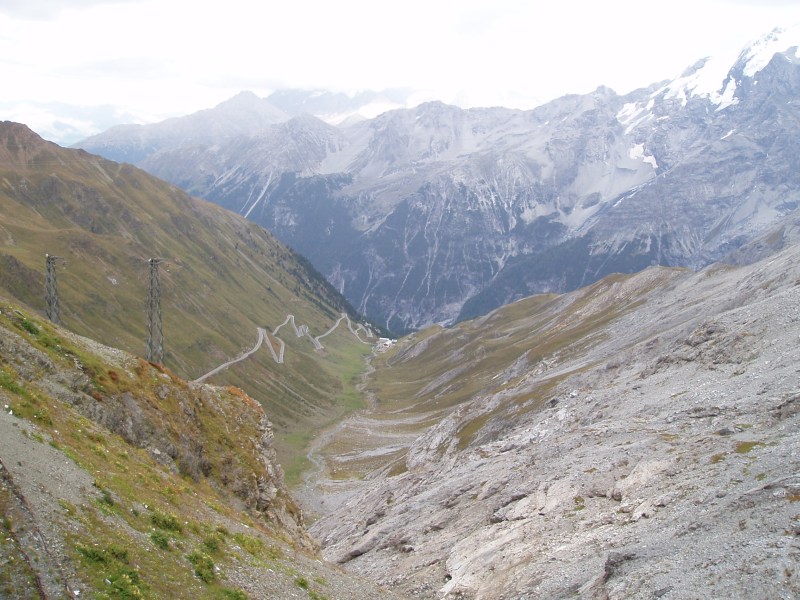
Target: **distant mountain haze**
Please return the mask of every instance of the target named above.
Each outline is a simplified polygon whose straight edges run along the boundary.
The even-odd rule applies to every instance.
[[[745,50],[732,66],[703,58],[676,78],[621,96],[603,86],[588,95],[568,95],[529,111],[501,108],[463,109],[437,102],[390,110],[366,119],[365,107],[404,102],[402,93],[347,98],[326,92],[280,92],[264,100],[245,92],[215,108],[153,125],[117,127],[78,144],[91,152],[134,163],[160,177],[259,223],[306,257],[360,311],[396,333],[482,314],[500,305],[536,292],[563,292],[593,282],[611,272],[633,272],[655,264],[698,268],[720,259],[779,222],[800,203],[800,171],[797,167],[800,77],[798,30],[775,30]]]

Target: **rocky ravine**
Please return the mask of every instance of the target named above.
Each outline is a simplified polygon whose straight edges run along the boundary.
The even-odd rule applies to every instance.
[[[712,267],[699,273],[654,269],[611,283],[593,295],[578,291],[555,302],[558,311],[572,308],[571,319],[591,319],[609,306],[633,301],[635,307],[605,325],[576,351],[563,347],[536,364],[515,363],[497,366],[498,377],[516,376],[500,393],[476,395],[409,444],[403,469],[389,477],[385,468],[347,484],[354,495],[317,521],[312,530],[322,541],[325,556],[353,571],[417,598],[523,599],[530,598],[796,598],[800,593],[800,449],[797,345],[800,337],[800,248],[796,246],[749,268]],[[488,419],[464,446],[464,426],[514,398],[523,408],[547,379],[558,383],[547,391],[540,408]],[[351,430],[349,447],[341,441],[329,447],[328,462],[335,465],[357,454],[364,441]],[[413,340],[403,342],[393,364],[426,359],[427,337],[415,350]],[[394,417],[390,399],[379,398],[370,415],[386,425]],[[442,397],[466,375],[456,372],[440,382]],[[526,325],[524,316],[494,335],[501,338]],[[485,325],[502,321],[500,313],[485,318]],[[550,334],[540,329],[530,348]],[[386,438],[385,446],[397,444],[397,438]]]

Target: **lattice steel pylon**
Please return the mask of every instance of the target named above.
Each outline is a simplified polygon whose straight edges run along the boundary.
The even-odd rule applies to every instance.
[[[46,273],[45,292],[46,314],[47,318],[52,322],[56,324],[60,323],[59,303],[57,287],[56,272],[56,260],[60,257],[46,254]]]
[[[160,288],[158,266],[164,259],[152,258],[148,260],[149,266],[149,292],[147,304],[148,329],[147,352],[147,361],[157,364],[162,364],[164,351],[163,346],[162,319],[160,303]]]

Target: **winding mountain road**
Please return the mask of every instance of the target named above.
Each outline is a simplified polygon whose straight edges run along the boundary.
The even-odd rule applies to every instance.
[[[353,328],[351,320],[347,314],[342,314],[342,315],[327,332],[315,338],[315,345],[319,344],[319,350],[322,346],[319,340],[327,336],[337,329],[343,320],[346,320],[348,328],[353,335],[363,343],[368,344],[370,343],[361,339],[356,330]],[[363,326],[364,325],[359,324],[359,328],[365,331],[366,335],[370,335]]]
[[[254,347],[241,355],[239,357],[222,364],[211,371],[194,380],[195,383],[201,383],[206,379],[229,367],[231,365],[244,360],[256,352],[260,348],[264,341],[266,334],[266,330],[262,328],[258,327],[258,338]],[[274,357],[275,355],[274,349],[271,344],[269,344]]]
[[[294,315],[288,314],[285,320],[273,330],[271,337],[277,341],[279,347],[277,353],[266,329],[257,326],[258,337],[256,343],[252,348],[236,358],[226,362],[193,381],[197,383],[201,383],[210,377],[226,369],[232,365],[248,358],[256,352],[265,342],[277,364],[284,364],[285,342],[277,336],[280,329],[287,324],[291,324],[297,337],[307,336],[313,344],[316,350],[325,349],[320,340],[335,331],[344,319],[346,320],[348,329],[361,343],[370,344],[370,342],[363,340],[359,335],[358,331],[363,331],[367,337],[373,337],[372,333],[361,324],[354,329],[348,314],[343,313],[330,329],[323,334],[315,337],[311,336],[308,326],[304,324],[297,326]]]

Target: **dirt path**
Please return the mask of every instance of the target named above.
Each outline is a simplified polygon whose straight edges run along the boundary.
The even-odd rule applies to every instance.
[[[382,412],[373,394],[366,390],[366,385],[374,369],[371,356],[365,360],[365,369],[357,388],[365,399],[367,406],[325,429],[311,442],[306,455],[312,466],[304,473],[302,483],[292,491],[312,521],[333,511],[354,496],[360,493],[369,483],[361,477],[362,471],[370,471],[375,466],[390,462],[395,457],[402,456],[417,437],[421,428],[418,417],[400,416],[387,417],[387,413]]]
[[[6,500],[5,515],[12,525],[10,535],[37,576],[36,587],[44,598],[77,597],[82,586],[63,566],[69,563],[60,535],[56,532],[54,523],[61,521],[63,510],[59,502],[66,501],[77,507],[97,495],[90,476],[62,453],[49,445],[34,426],[9,414],[8,410],[0,410],[0,439],[4,440],[0,447],[0,487]]]
[[[324,450],[348,425],[374,408],[374,398],[364,390],[369,376],[375,371],[369,356],[365,360],[365,369],[361,377],[361,381],[357,386],[357,390],[364,395],[367,401],[368,407],[328,427],[312,440],[306,455],[312,466],[303,474],[302,483],[295,491],[295,495],[303,507],[305,512],[313,518],[331,511],[349,498],[358,491],[359,486],[357,482],[347,481],[335,481],[328,476],[327,469],[327,461]],[[340,318],[333,329],[341,322]]]
[[[319,340],[331,334],[336,330],[343,320],[346,320],[349,331],[362,343],[368,344],[370,343],[361,339],[358,333],[358,330],[364,330],[369,337],[369,334],[364,327],[360,323],[357,329],[354,329],[351,321],[348,315],[343,313],[341,316],[327,332],[314,338],[319,345]],[[320,348],[322,347],[320,343]]]

